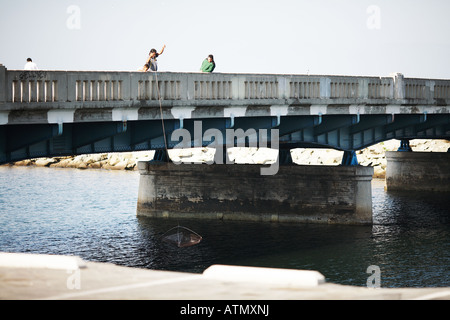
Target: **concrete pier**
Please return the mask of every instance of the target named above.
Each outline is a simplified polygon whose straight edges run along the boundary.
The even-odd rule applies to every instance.
[[[450,192],[450,152],[386,152],[387,165],[386,172],[386,189],[390,191],[425,191]]]
[[[172,163],[139,162],[140,181],[137,210],[137,215],[164,218],[190,218],[236,220],[279,222],[346,224],[372,224],[372,214],[371,183],[373,172],[373,167],[349,166],[306,166],[292,165],[280,166],[278,173],[273,176],[261,176],[259,165],[226,165],[186,164],[177,165]]]

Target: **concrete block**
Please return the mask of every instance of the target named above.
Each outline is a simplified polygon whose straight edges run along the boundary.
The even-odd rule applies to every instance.
[[[225,282],[252,283],[270,284],[279,286],[292,288],[301,287],[315,287],[325,282],[325,277],[317,271],[286,269],[235,266],[221,265],[214,265],[203,271],[203,276],[208,279],[219,280]]]
[[[80,258],[75,256],[68,256],[28,254],[16,253],[0,253],[0,267],[7,268],[33,268],[46,269],[69,270],[75,270],[79,268],[83,268],[86,266],[84,261]]]

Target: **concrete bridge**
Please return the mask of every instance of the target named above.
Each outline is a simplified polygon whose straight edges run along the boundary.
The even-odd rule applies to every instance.
[[[345,151],[342,165],[357,165],[354,151],[385,140],[400,139],[403,150],[408,150],[408,139],[450,139],[450,80],[406,78],[399,73],[386,77],[368,77],[301,75],[231,74],[114,72],[42,71],[8,70],[0,64],[0,164],[31,158],[97,153],[145,150],[159,150],[155,156],[160,160],[167,160],[166,150],[180,146],[180,129],[189,134],[190,141],[183,140],[183,146],[214,145],[217,149],[230,147],[230,139],[217,139],[220,132],[224,138],[228,130],[233,130],[232,144],[252,145],[274,147],[280,150],[279,163],[290,164],[289,150],[298,147],[327,147]],[[258,199],[253,199],[237,211],[243,213],[248,205],[266,212],[269,220],[280,220],[276,208],[279,200],[268,204],[266,200],[257,205]],[[155,199],[140,200],[143,214],[168,215],[171,206],[159,205],[160,209],[155,209],[156,198],[161,203],[161,194],[157,194]],[[163,171],[156,173],[146,164],[141,164],[141,173],[145,176],[151,171],[153,175],[164,175]],[[214,195],[218,209],[224,204],[219,195]],[[201,210],[189,200],[190,212]],[[293,206],[288,196],[283,204]],[[259,183],[257,179],[252,182],[254,189]],[[346,172],[344,176],[359,175]],[[346,201],[335,200],[332,205]],[[227,168],[223,175],[231,175]],[[340,219],[335,216],[323,220]],[[198,197],[198,193],[186,197]],[[341,212],[350,212],[341,208]],[[216,163],[223,159],[216,158]]]

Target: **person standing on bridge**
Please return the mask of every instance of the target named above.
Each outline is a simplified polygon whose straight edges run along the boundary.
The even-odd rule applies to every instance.
[[[159,53],[155,50],[157,49],[151,49],[149,56],[146,62],[146,65],[148,65],[148,67],[146,71],[150,70],[155,72],[158,70],[157,63],[157,57],[163,53],[166,46],[165,44]]]
[[[24,67],[24,70],[38,70],[38,68],[36,64],[37,63],[32,62],[32,60],[33,59],[29,58],[28,57],[27,62]]]
[[[201,67],[201,71],[204,72],[210,73],[214,71],[216,64],[215,66],[214,58],[212,54],[210,54],[203,62]]]

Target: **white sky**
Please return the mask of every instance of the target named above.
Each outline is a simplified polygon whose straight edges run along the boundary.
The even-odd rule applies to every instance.
[[[450,0],[193,0],[0,0],[0,62],[10,69],[22,69],[28,56],[43,70],[136,70],[143,65],[151,48],[161,49],[163,43],[168,46],[159,60],[159,71],[196,72],[208,54],[214,54],[217,66],[215,72],[234,73],[265,73],[387,76],[393,72],[400,72],[409,77],[450,79]],[[67,9],[73,5],[79,8],[79,14]]]

